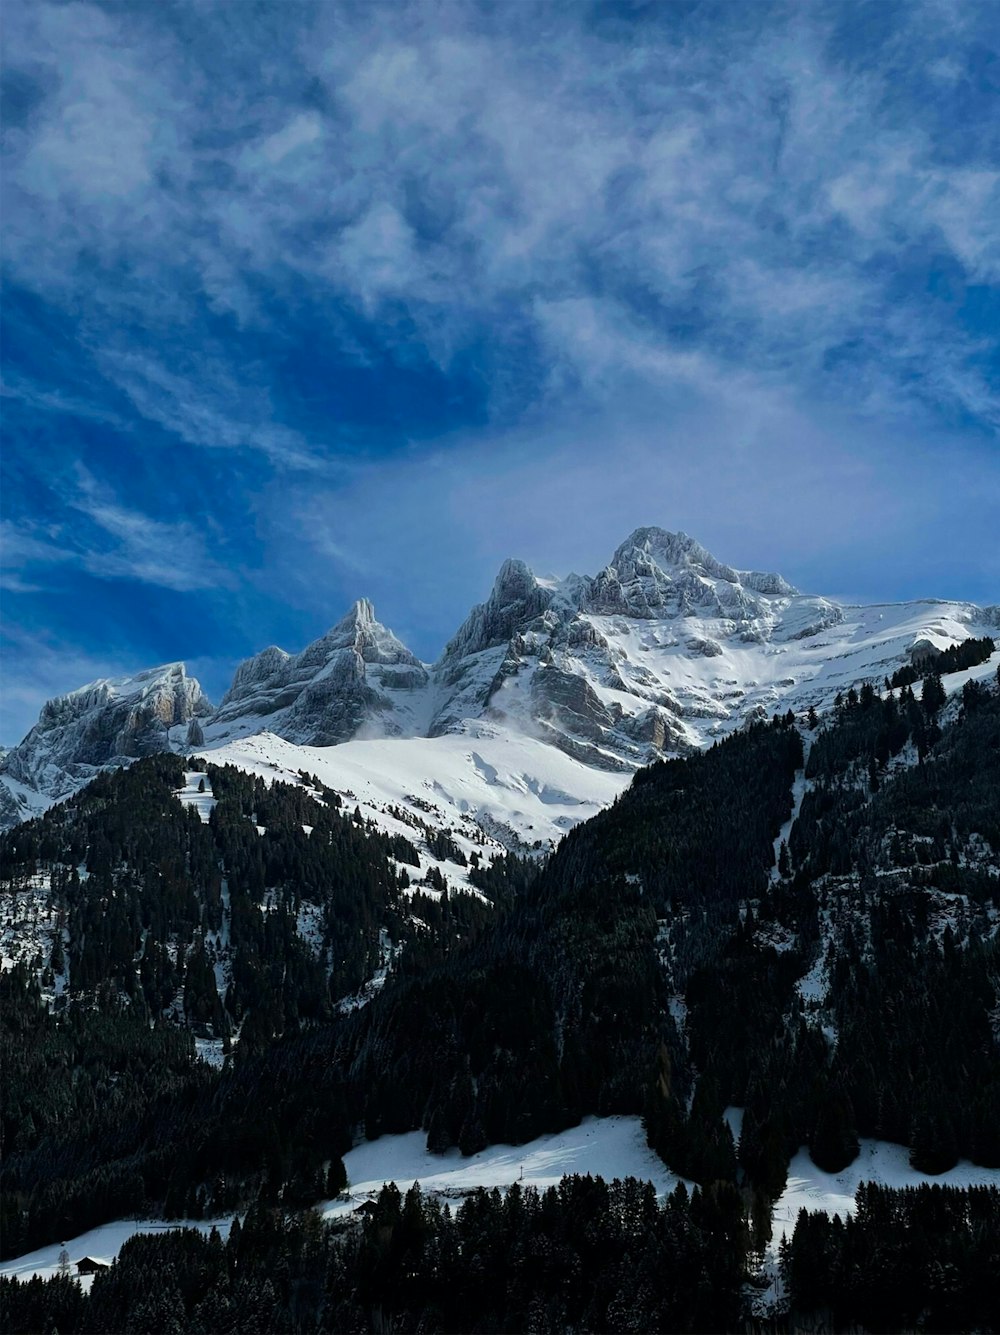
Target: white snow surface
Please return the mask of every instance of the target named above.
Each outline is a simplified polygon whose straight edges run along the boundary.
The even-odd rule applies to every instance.
[[[342,795],[347,812],[359,805],[362,814],[388,832],[403,834],[419,846],[419,831],[387,809],[393,806],[438,829],[450,829],[465,854],[540,843],[546,849],[568,830],[610,804],[631,780],[631,773],[593,768],[543,741],[495,723],[468,722],[465,731],[431,738],[352,740],[333,747],[299,746],[269,732],[207,748],[198,754],[216,765],[230,764],[273,781],[297,782],[302,769]],[[463,870],[452,864],[441,864],[449,881],[464,882]]]
[[[96,771],[88,738],[104,737],[108,767],[155,749],[189,750],[186,723],[195,715],[209,747],[276,735],[313,748],[353,747],[336,765],[373,769],[377,787],[394,792],[397,771],[416,795],[436,778],[445,790],[433,800],[478,811],[500,840],[550,841],[618,793],[632,770],[662,755],[685,754],[772,712],[827,707],[837,691],[868,680],[879,684],[921,646],[942,647],[1000,629],[1000,608],[942,599],[855,607],[797,591],[778,575],[739,570],[719,562],[688,535],[646,527],[631,534],[596,578],[538,579],[522,562],[505,561],[488,600],[472,610],[436,665],[423,664],[376,618],[371,604],[362,598],[337,625],[296,655],[272,646],[238,667],[231,689],[214,711],[178,663],[127,678],[103,680],[47,703],[33,732],[0,761],[0,825],[8,826],[83,785]],[[483,728],[480,779],[456,769],[452,737],[468,738]],[[989,663],[945,678],[949,690],[995,672],[1000,652]],[[519,761],[509,753],[515,741],[532,758]]]
[[[325,1219],[346,1217],[379,1194],[384,1184],[391,1181],[403,1192],[417,1182],[424,1191],[457,1200],[480,1187],[502,1189],[516,1182],[544,1190],[571,1174],[600,1176],[607,1181],[628,1176],[651,1182],[662,1198],[683,1180],[669,1170],[647,1145],[640,1118],[631,1116],[588,1117],[577,1126],[519,1146],[495,1145],[466,1158],[455,1147],[441,1155],[428,1152],[424,1132],[389,1135],[360,1144],[343,1156],[349,1184],[344,1194],[318,1207]],[[1000,1185],[1000,1172],[963,1161],[946,1173],[931,1177],[911,1168],[906,1147],[866,1138],[856,1161],[841,1173],[827,1174],[816,1167],[804,1147],[791,1160],[786,1187],[773,1211],[771,1240],[764,1266],[773,1283],[754,1299],[759,1312],[777,1297],[777,1252],[782,1236],[792,1234],[800,1208],[845,1216],[853,1214],[855,1194],[860,1183],[871,1182],[895,1188],[932,1184],[961,1188]],[[119,1220],[0,1264],[0,1275],[47,1278],[58,1272],[59,1253],[65,1248],[73,1264],[84,1256],[111,1262],[126,1240],[136,1234],[192,1227],[206,1234],[215,1226],[225,1239],[232,1224],[229,1217],[196,1221]],[[743,1109],[729,1107],[723,1116],[738,1141]]]
[[[197,811],[203,823],[208,823],[211,811],[216,804],[211,787],[211,781],[207,775],[198,771],[187,771],[184,776],[185,780],[185,787],[176,793],[183,805],[194,807]],[[198,790],[204,783],[204,791]]]
[[[859,1185],[869,1182],[892,1188],[901,1188],[935,1184],[949,1187],[992,1186],[1000,1189],[1000,1169],[984,1168],[964,1159],[947,1172],[931,1177],[910,1166],[908,1149],[901,1145],[864,1137],[860,1142],[860,1154],[849,1167],[837,1174],[828,1174],[815,1166],[805,1146],[791,1160],[786,1186],[774,1209],[771,1248],[776,1249],[783,1235],[791,1236],[799,1211],[803,1208],[843,1217],[854,1214],[854,1198]]]
[[[647,1145],[640,1117],[614,1116],[605,1118],[587,1117],[577,1127],[541,1137],[522,1146],[495,1145],[465,1159],[455,1147],[441,1155],[427,1151],[425,1132],[387,1136],[361,1144],[343,1157],[349,1180],[348,1192],[322,1207],[326,1219],[352,1213],[362,1202],[375,1198],[386,1182],[393,1181],[404,1192],[417,1181],[425,1192],[456,1198],[480,1188],[503,1188],[517,1182],[540,1189],[557,1185],[564,1175],[589,1175],[610,1179],[632,1177],[652,1182],[660,1196],[671,1192],[680,1181]]]
[[[648,1147],[639,1117],[617,1116],[605,1118],[588,1117],[577,1127],[542,1137],[522,1146],[495,1145],[464,1159],[456,1148],[438,1156],[427,1151],[425,1132],[386,1136],[359,1145],[343,1156],[350,1183],[345,1194],[318,1207],[326,1219],[349,1215],[365,1201],[376,1197],[385,1183],[393,1180],[402,1192],[418,1181],[425,1191],[453,1198],[467,1194],[479,1187],[506,1187],[516,1182],[542,1189],[558,1184],[563,1176],[572,1174],[600,1176],[609,1181],[630,1176],[652,1182],[659,1195],[669,1194],[680,1181]],[[207,1235],[214,1226],[225,1239],[232,1225],[229,1217],[195,1221],[119,1220],[0,1264],[0,1275],[27,1280],[35,1274],[45,1279],[57,1273],[59,1256],[64,1246],[73,1264],[86,1255],[110,1263],[132,1235],[191,1227]]]

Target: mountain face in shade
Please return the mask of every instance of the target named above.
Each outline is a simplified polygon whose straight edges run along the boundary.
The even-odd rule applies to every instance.
[[[999,608],[936,600],[859,607],[800,592],[779,575],[725,565],[687,534],[647,526],[631,533],[596,577],[539,578],[520,560],[505,561],[486,601],[471,610],[435,665],[423,664],[379,621],[369,600],[359,600],[334,628],[296,655],[272,645],[239,666],[229,690],[215,711],[178,663],[125,679],[96,683],[46,704],[36,729],[0,763],[0,821],[8,825],[77,787],[99,769],[160,749],[219,748],[262,733],[306,747],[342,747],[344,764],[365,745],[365,764],[408,773],[412,787],[440,788],[434,749],[415,743],[451,736],[475,737],[476,776],[503,770],[490,753],[515,738],[519,766],[526,746],[538,757],[555,747],[579,768],[581,802],[592,786],[583,771],[627,775],[659,756],[691,753],[753,720],[791,709],[823,708],[837,693],[865,680],[880,682],[905,662],[1000,628]],[[547,782],[544,761],[508,778],[529,793],[518,827],[533,833]],[[387,742],[409,750],[371,752],[369,744]],[[464,811],[472,799],[456,789],[453,801]]]

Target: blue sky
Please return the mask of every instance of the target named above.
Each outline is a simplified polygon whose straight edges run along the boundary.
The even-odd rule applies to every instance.
[[[685,528],[731,564],[776,569],[807,589],[871,601],[933,595],[1000,601],[1000,6],[956,0],[855,3],[393,3],[6,2],[3,41],[3,741],[23,734],[46,696],[99,676],[183,657],[217,699],[237,660],[273,641],[297,650],[363,595],[416,652],[432,659],[509,554],[545,572],[596,571],[635,526]]]

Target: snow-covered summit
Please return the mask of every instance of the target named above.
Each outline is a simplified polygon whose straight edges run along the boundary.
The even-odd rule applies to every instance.
[[[538,617],[553,602],[553,591],[542,584],[523,561],[508,558],[501,567],[488,600],[474,608],[445,649],[440,665],[446,674],[455,663],[465,658],[508,641],[514,633]]]
[[[590,610],[600,613],[621,613],[650,619],[660,615],[705,615],[706,611],[747,621],[765,614],[767,609],[756,596],[793,596],[799,592],[778,574],[737,570],[721,562],[687,534],[649,527],[636,530],[616,551],[610,563],[593,581],[588,602]]]
[[[422,692],[429,682],[427,670],[393,633],[376,620],[372,603],[365,598],[356,602],[342,621],[295,656],[273,646],[241,664],[211,723],[218,736],[254,732],[266,727],[293,741],[329,746],[349,739],[367,724],[378,735],[395,735],[412,731],[411,707],[416,693]]]

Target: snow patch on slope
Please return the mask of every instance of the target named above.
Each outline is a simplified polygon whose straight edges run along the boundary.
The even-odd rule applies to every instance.
[[[975,1186],[988,1186],[1000,1189],[1000,1169],[983,1168],[964,1159],[947,1172],[932,1177],[911,1167],[908,1149],[901,1145],[863,1137],[859,1155],[846,1169],[834,1175],[816,1168],[806,1148],[802,1147],[790,1162],[786,1186],[773,1211],[771,1237],[762,1273],[771,1280],[768,1289],[754,1297],[755,1310],[760,1314],[779,1299],[778,1253],[782,1237],[791,1237],[800,1210],[818,1211],[844,1218],[855,1213],[855,1196],[860,1184],[871,1183],[895,1189],[928,1185],[937,1185],[964,1189]]]
[[[576,1127],[541,1137],[522,1146],[494,1145],[464,1159],[456,1147],[440,1155],[427,1150],[425,1132],[387,1136],[359,1145],[343,1157],[349,1180],[348,1193],[323,1206],[324,1217],[331,1218],[351,1213],[364,1201],[375,1198],[385,1183],[393,1180],[402,1192],[418,1181],[424,1191],[448,1197],[465,1195],[480,1187],[507,1187],[516,1182],[542,1190],[558,1184],[564,1175],[589,1174],[611,1180],[630,1176],[652,1182],[660,1196],[667,1195],[680,1181],[648,1146],[640,1117],[614,1116],[605,1118],[587,1117]]]

